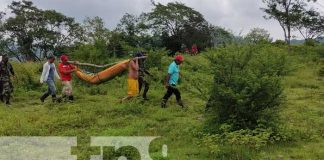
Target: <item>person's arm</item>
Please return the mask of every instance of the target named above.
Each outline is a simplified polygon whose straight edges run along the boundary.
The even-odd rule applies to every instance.
[[[12,76],[15,76],[15,73],[11,64],[9,62],[9,70]]]
[[[166,78],[165,79],[164,86],[167,87],[170,85],[168,84],[170,79],[170,74],[167,74]]]
[[[64,74],[68,74],[72,73],[76,71],[76,68],[74,67],[71,68],[73,69],[69,69],[71,70],[61,68],[61,70],[60,71]]]
[[[60,77],[55,66],[55,63],[54,65],[54,69],[55,67],[54,73],[55,77],[60,80],[62,79]]]
[[[136,59],[132,61],[130,65],[131,65],[131,68],[137,71],[139,70],[138,61],[138,59]]]
[[[48,66],[46,62],[43,66],[43,70],[40,78],[40,83],[43,83],[46,78],[48,75],[47,71],[48,73],[48,69],[49,65]]]

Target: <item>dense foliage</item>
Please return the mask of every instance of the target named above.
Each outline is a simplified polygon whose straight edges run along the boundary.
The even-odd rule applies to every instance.
[[[226,123],[231,124],[234,130],[239,129],[255,129],[259,124],[273,121],[269,119],[274,117],[277,109],[280,105],[282,100],[282,86],[281,81],[282,77],[286,72],[286,66],[287,62],[285,52],[276,48],[268,46],[246,46],[242,47],[236,46],[232,46],[227,48],[212,50],[213,54],[210,58],[213,65],[214,77],[214,86],[207,107],[213,114],[216,125]]]

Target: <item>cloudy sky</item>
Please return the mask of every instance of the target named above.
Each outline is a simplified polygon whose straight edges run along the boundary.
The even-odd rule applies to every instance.
[[[273,20],[265,20],[263,17],[264,13],[260,9],[263,5],[262,0],[178,0],[176,1],[184,3],[188,6],[193,8],[203,14],[209,22],[215,25],[224,27],[236,34],[245,34],[252,28],[259,27],[268,30],[274,39],[283,39],[283,33],[278,23]],[[100,16],[104,20],[108,28],[113,29],[117,24],[122,16],[126,13],[134,14],[137,15],[143,12],[147,12],[152,9],[151,0],[32,0],[38,8],[47,9],[54,9],[68,16],[75,17],[77,21],[81,22],[86,17]],[[7,6],[13,0],[0,0],[0,10],[8,12]],[[319,1],[312,5],[323,13],[324,13],[324,0],[317,0]],[[176,0],[154,0],[155,2],[159,2],[163,4],[174,1]],[[295,36],[299,36],[296,32]]]

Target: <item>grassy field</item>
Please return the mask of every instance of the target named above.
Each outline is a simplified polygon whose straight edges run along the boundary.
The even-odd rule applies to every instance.
[[[164,77],[165,72],[152,68],[152,73],[156,74],[157,81],[152,80],[149,95],[149,101],[142,101],[139,97],[128,102],[120,103],[120,99],[126,95],[126,75],[121,76],[98,86],[91,86],[76,80],[74,84],[75,102],[71,103],[52,104],[48,98],[44,104],[40,103],[39,96],[46,90],[46,86],[37,85],[39,64],[15,64],[18,79],[14,81],[16,85],[12,107],[8,108],[1,104],[0,109],[0,136],[78,136],[78,147],[73,149],[73,154],[78,155],[78,159],[89,159],[88,156],[100,153],[98,148],[89,148],[90,136],[162,136],[150,145],[150,152],[153,159],[197,160],[210,159],[309,159],[316,160],[324,158],[324,77],[319,76],[320,69],[324,67],[323,61],[318,58],[305,58],[301,55],[291,55],[290,56],[293,71],[284,79],[286,100],[282,107],[280,115],[288,130],[296,138],[292,143],[278,144],[270,144],[259,150],[248,149],[243,146],[232,146],[237,147],[231,156],[217,157],[201,144],[199,133],[203,130],[205,122],[204,111],[206,102],[213,79],[207,59],[203,56],[185,57],[186,61],[182,67],[183,75],[180,86],[180,90],[187,109],[182,109],[177,105],[174,96],[169,100],[167,109],[160,109],[160,101],[165,91],[160,80]],[[161,152],[163,143],[168,145],[168,158],[163,158]],[[165,71],[171,59],[165,57],[161,60]],[[126,150],[125,153],[133,153]]]

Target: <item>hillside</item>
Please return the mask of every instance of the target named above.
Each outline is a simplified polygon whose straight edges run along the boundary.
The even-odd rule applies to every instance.
[[[243,146],[233,146],[223,151],[221,156],[210,153],[207,147],[201,144],[201,136],[205,123],[205,106],[208,99],[213,79],[208,59],[202,53],[197,56],[186,56],[182,67],[183,77],[180,84],[180,90],[187,109],[182,109],[177,105],[174,96],[169,100],[167,109],[160,109],[160,101],[165,91],[161,82],[165,74],[168,65],[173,59],[164,56],[162,60],[163,71],[156,68],[150,69],[158,80],[151,80],[151,87],[149,93],[149,101],[143,101],[139,98],[120,104],[120,99],[126,95],[126,76],[123,75],[101,85],[92,86],[78,80],[74,81],[75,102],[55,104],[51,103],[49,98],[43,105],[38,99],[47,86],[38,84],[39,70],[40,64],[33,63],[13,64],[18,78],[14,80],[15,90],[12,108],[8,108],[0,104],[0,136],[78,136],[78,147],[73,149],[73,154],[78,155],[78,159],[85,159],[89,155],[94,155],[99,153],[98,148],[89,148],[90,136],[162,136],[150,145],[150,152],[153,159],[201,160],[206,159],[300,159],[320,159],[324,157],[324,107],[324,79],[319,74],[320,69],[324,68],[323,59],[319,59],[319,55],[294,53],[289,55],[292,66],[292,71],[284,80],[286,100],[282,107],[280,114],[283,122],[289,127],[287,132],[297,137],[296,141],[283,144],[271,144],[258,150],[250,149]],[[161,148],[164,143],[168,146],[168,158],[163,158]],[[126,149],[124,153],[136,154]]]

